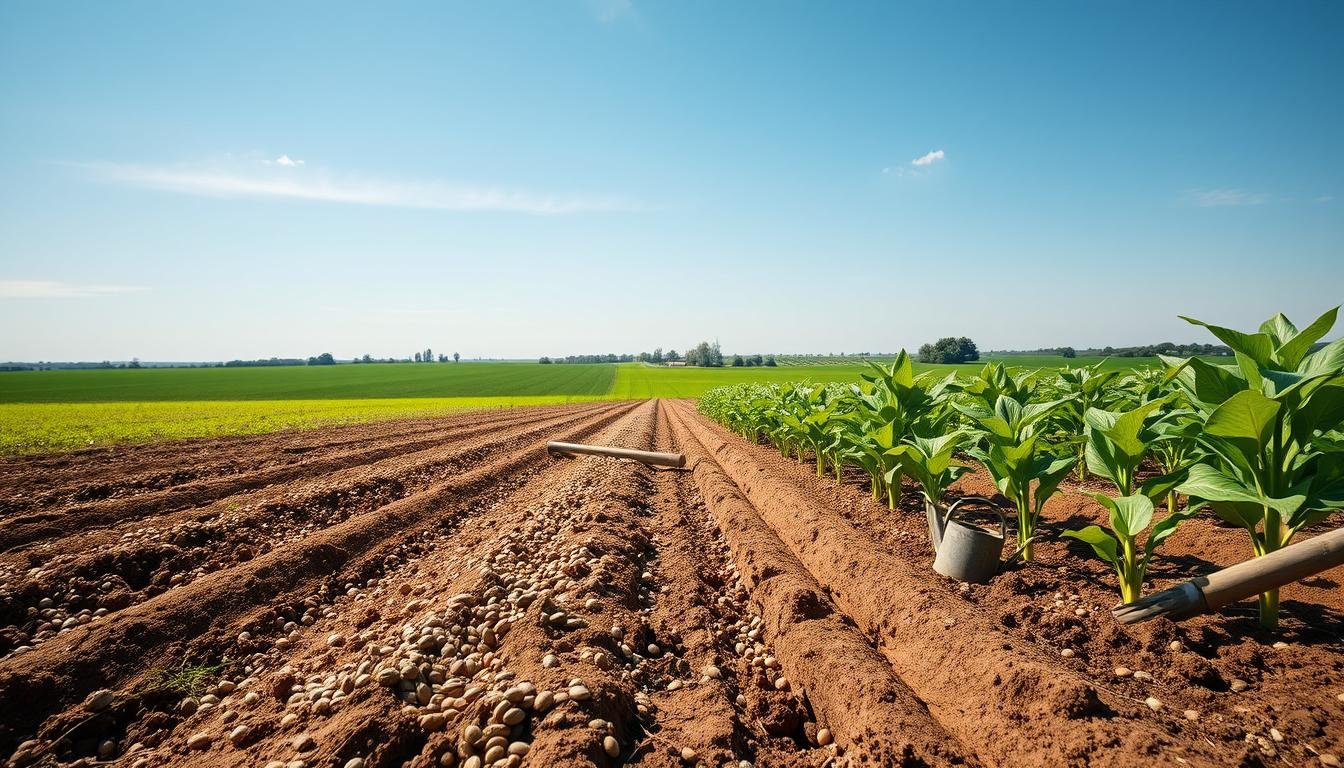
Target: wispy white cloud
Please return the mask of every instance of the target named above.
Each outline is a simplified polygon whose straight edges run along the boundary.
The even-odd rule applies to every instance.
[[[305,161],[301,159],[292,159],[286,154],[282,154],[281,156],[273,160],[264,160],[264,164],[273,164],[288,167],[295,167],[304,165]]]
[[[1269,200],[1269,194],[1261,192],[1254,192],[1242,189],[1224,188],[1214,188],[1210,189],[1192,189],[1185,191],[1184,200],[1191,205],[1204,208],[1242,206],[1255,206],[1263,204]]]
[[[1315,198],[1315,202],[1319,204],[1325,204],[1334,201],[1335,197],[1334,195],[1322,195]]]
[[[80,298],[140,292],[149,289],[142,286],[126,286],[91,284],[80,284],[58,281],[0,280],[0,298]]]
[[[76,166],[101,182],[193,195],[235,198],[294,199],[364,205],[471,212],[510,212],[537,215],[550,215],[641,210],[639,205],[621,199],[537,194],[529,192],[453,184],[439,181],[404,181],[335,174],[309,167],[300,175],[289,170],[300,163],[283,154],[279,160],[260,164],[227,160],[222,163],[164,166],[106,163],[80,164]],[[274,165],[289,166],[278,170]],[[290,160],[291,165],[279,161]]]
[[[919,167],[929,166],[938,161],[944,159],[945,153],[943,150],[939,149],[927,153],[911,161],[912,165]]]

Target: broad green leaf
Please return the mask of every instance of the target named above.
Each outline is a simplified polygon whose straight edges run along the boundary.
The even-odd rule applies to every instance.
[[[1276,357],[1281,369],[1295,370],[1314,343],[1327,334],[1335,324],[1339,306],[1325,312],[1306,328],[1281,341]],[[1293,326],[1280,313],[1276,318],[1282,318],[1289,329]]]
[[[1235,352],[1245,355],[1259,365],[1269,366],[1274,349],[1273,341],[1269,335],[1265,333],[1246,334],[1235,330],[1213,325],[1187,316],[1179,316],[1190,323],[1205,327],[1216,337],[1222,341]]]
[[[1194,399],[1204,404],[1215,405],[1220,404],[1233,395],[1248,388],[1248,384],[1239,370],[1229,366],[1211,364],[1197,358],[1190,358],[1178,377],[1187,387]]]
[[[1262,501],[1253,488],[1249,489],[1207,464],[1197,464],[1190,468],[1188,479],[1177,487],[1177,491],[1188,496],[1211,501],[1223,501],[1245,503],[1260,505]]]
[[[1276,346],[1281,346],[1298,334],[1298,330],[1283,313],[1279,313],[1262,323],[1259,329],[1261,333],[1269,335],[1274,341]]]
[[[1134,495],[1112,498],[1103,494],[1095,494],[1094,498],[1110,511],[1111,529],[1121,536],[1132,538],[1147,529],[1152,519],[1154,509],[1152,501],[1148,497],[1141,495]]]
[[[1306,356],[1297,368],[1299,372],[1308,375],[1321,375],[1325,374],[1336,375],[1344,371],[1344,336],[1328,344],[1321,349]]]
[[[1099,557],[1105,561],[1114,564],[1120,562],[1119,547],[1117,540],[1096,525],[1092,525],[1079,530],[1071,530],[1063,532],[1063,536],[1070,537],[1084,542],[1090,545]]]
[[[1235,394],[1216,408],[1210,415],[1204,428],[1208,434],[1221,437],[1249,439],[1261,446],[1267,444],[1273,430],[1275,418],[1280,410],[1279,404],[1257,391],[1247,390]]]

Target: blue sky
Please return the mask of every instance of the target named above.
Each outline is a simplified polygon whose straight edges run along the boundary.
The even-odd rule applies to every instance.
[[[560,0],[544,3],[0,3],[0,328],[0,359],[211,359],[316,353],[402,355],[426,347],[495,358],[678,347],[716,336],[727,351],[887,351],[948,335],[971,335],[984,349],[1211,340],[1176,314],[1247,327],[1280,309],[1302,322],[1344,299],[1344,11],[1342,3],[751,3]]]

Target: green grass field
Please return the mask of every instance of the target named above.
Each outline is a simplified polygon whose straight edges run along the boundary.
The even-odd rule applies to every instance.
[[[529,363],[438,363],[295,367],[37,371],[0,373],[0,455],[67,450],[105,444],[256,433],[438,414],[464,409],[658,397],[695,398],[710,388],[742,382],[856,381],[869,367],[859,364],[790,365],[773,368],[664,368],[640,364],[544,365]],[[1065,359],[1051,356],[1005,356],[1008,365],[1037,368],[1092,364],[1097,358]],[[1153,358],[1112,358],[1105,367],[1131,368],[1158,364]],[[919,370],[974,372],[984,362],[964,365],[916,365]]]
[[[237,368],[165,368],[26,371],[0,374],[0,403],[129,402],[223,400],[287,400],[550,396],[604,395],[611,391],[616,365],[544,365],[532,363],[394,364]]]

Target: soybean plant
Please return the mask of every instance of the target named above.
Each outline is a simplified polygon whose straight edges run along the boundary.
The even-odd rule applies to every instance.
[[[1077,457],[1056,455],[1037,432],[1036,426],[1068,400],[1063,399],[1025,405],[1005,394],[1000,394],[992,410],[978,403],[955,405],[976,424],[986,443],[985,447],[969,448],[968,452],[983,464],[992,476],[1000,492],[1016,505],[1018,522],[1017,538],[1025,561],[1033,560],[1033,542],[1036,524],[1046,500],[1058,491],[1058,486],[1075,463]]]
[[[1192,511],[1173,512],[1155,525],[1141,548],[1137,540],[1152,524],[1154,506],[1151,496],[1167,494],[1174,483],[1170,478],[1162,477],[1149,481],[1136,493],[1135,474],[1153,446],[1165,439],[1156,428],[1166,400],[1152,400],[1131,410],[1118,412],[1090,408],[1086,413],[1086,462],[1090,471],[1111,481],[1116,488],[1118,497],[1095,493],[1094,498],[1109,511],[1109,533],[1096,524],[1062,534],[1089,544],[1097,555],[1115,568],[1119,579],[1122,602],[1131,603],[1139,598],[1152,553]]]
[[[1297,532],[1344,506],[1344,364],[1344,339],[1335,340],[1312,353],[1311,348],[1333,328],[1338,310],[1336,306],[1299,331],[1282,313],[1268,319],[1253,333],[1244,333],[1189,318],[1182,319],[1204,327],[1235,352],[1236,365],[1214,365],[1201,360],[1164,358],[1197,413],[1201,427],[1198,440],[1210,456],[1190,469],[1189,478],[1176,489],[1190,496],[1194,507],[1208,506],[1224,520],[1247,530],[1255,557],[1282,549]],[[1279,591],[1273,590],[1259,596],[1260,624],[1267,628],[1277,627]]]

